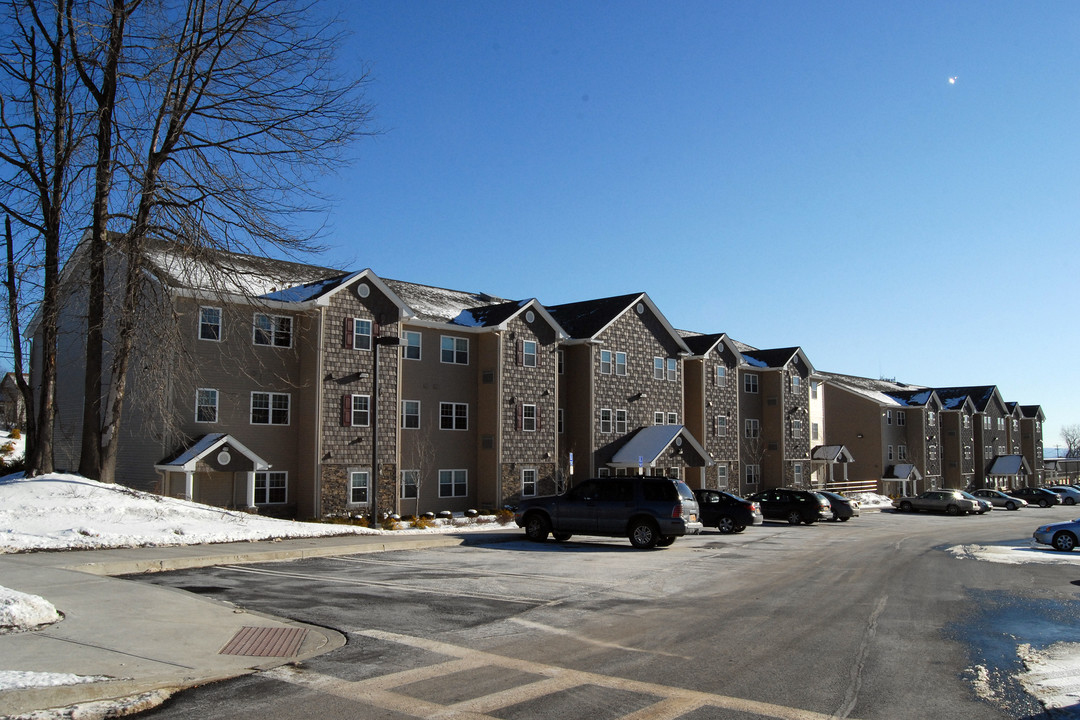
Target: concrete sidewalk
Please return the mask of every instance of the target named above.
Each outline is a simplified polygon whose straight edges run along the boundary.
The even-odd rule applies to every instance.
[[[111,576],[201,567],[460,545],[467,541],[489,542],[521,537],[520,533],[511,530],[459,535],[369,535],[206,545],[0,555],[0,586],[46,598],[65,616],[62,621],[37,631],[0,635],[0,670],[106,676],[105,681],[0,692],[0,718],[97,701],[114,701],[153,692],[144,702],[150,708],[175,691],[315,656],[345,645],[345,637],[335,631],[247,611],[197,595],[150,584],[123,580]],[[294,648],[251,645],[233,650],[250,654],[222,654],[231,640],[256,634],[272,639],[294,639]]]

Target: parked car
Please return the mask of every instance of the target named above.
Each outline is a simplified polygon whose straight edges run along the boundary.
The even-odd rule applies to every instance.
[[[993,510],[993,505],[991,501],[987,499],[977,497],[971,493],[964,491],[960,491],[962,496],[976,503],[976,507],[973,512],[980,515]]]
[[[763,517],[759,504],[728,492],[717,490],[695,489],[694,493],[699,505],[701,523],[705,526],[714,526],[723,534],[743,532],[748,526],[763,524]]]
[[[839,493],[824,491],[818,491],[817,494],[823,496],[829,501],[833,516],[833,520],[838,521],[846,521],[853,517],[858,517],[860,514],[860,503]]]
[[[1062,497],[1054,492],[1043,488],[1026,487],[1010,491],[1011,495],[1027,500],[1029,504],[1045,508],[1062,503]]]
[[[893,506],[898,510],[904,512],[921,511],[942,512],[952,515],[958,515],[974,512],[976,508],[976,502],[964,497],[959,490],[945,489],[927,491],[916,496],[899,498],[893,501]]]
[[[1033,534],[1034,540],[1039,543],[1049,545],[1058,551],[1070,552],[1077,546],[1080,535],[1080,519],[1062,522],[1045,525],[1038,527]]]
[[[1061,496],[1062,500],[1065,505],[1075,505],[1080,498],[1080,490],[1068,485],[1057,485],[1046,488],[1049,490],[1056,493]]]
[[[996,507],[1003,507],[1009,510],[1016,510],[1028,506],[1028,502],[1021,498],[1011,496],[999,490],[989,489],[974,490],[972,494],[981,499],[988,500]]]
[[[544,542],[551,533],[556,541],[564,542],[574,534],[628,537],[634,547],[643,549],[671,545],[678,536],[701,533],[703,527],[699,519],[699,506],[691,489],[679,479],[657,476],[628,476],[589,479],[572,488],[567,494],[523,499],[515,512],[515,521],[531,541]]]
[[[763,491],[750,495],[746,499],[759,503],[764,518],[786,520],[791,524],[796,525],[800,523],[811,524],[819,520],[828,520],[833,518],[830,504],[827,499],[812,492],[803,490],[781,488]]]

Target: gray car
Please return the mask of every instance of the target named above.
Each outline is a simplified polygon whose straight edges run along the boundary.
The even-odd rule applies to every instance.
[[[991,489],[981,489],[972,491],[972,494],[981,499],[990,501],[996,507],[1002,507],[1008,510],[1016,510],[1028,506],[1028,502],[1024,499],[1011,496],[999,490]]]
[[[926,491],[917,496],[905,497],[894,500],[892,504],[897,510],[905,512],[924,510],[934,512],[943,512],[950,515],[959,515],[978,511],[977,502],[966,498],[957,490],[946,489]]]
[[[515,512],[515,522],[524,529],[529,540],[544,542],[550,533],[556,541],[564,542],[576,534],[629,538],[635,548],[668,547],[678,536],[701,533],[703,526],[699,517],[699,507],[693,491],[683,482],[675,478],[655,476],[596,477],[583,482],[562,495],[523,499]]]

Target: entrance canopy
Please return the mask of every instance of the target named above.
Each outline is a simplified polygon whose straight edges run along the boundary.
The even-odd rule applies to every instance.
[[[155,470],[166,472],[194,472],[198,463],[211,456],[215,451],[220,451],[214,459],[218,465],[229,465],[232,459],[230,452],[234,450],[250,460],[255,470],[262,471],[271,468],[267,462],[226,433],[210,433],[199,438],[172,459],[156,465]]]
[[[683,425],[654,425],[639,429],[620,450],[619,449],[607,464],[614,468],[635,468],[656,465],[661,455],[670,450],[674,454],[682,454],[688,466],[695,467],[710,466],[714,464],[708,453]]]

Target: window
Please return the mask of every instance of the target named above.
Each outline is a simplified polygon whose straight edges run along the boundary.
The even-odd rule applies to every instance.
[[[468,365],[469,361],[469,342],[467,338],[454,337],[450,336],[441,336],[441,363]]]
[[[721,463],[717,465],[717,476],[718,486],[722,489],[727,488],[728,478],[728,467],[726,463]]]
[[[352,318],[350,324],[351,338],[349,338],[347,347],[352,349],[369,351],[372,347],[373,325],[372,321],[364,319]]]
[[[464,403],[458,403],[442,402],[440,405],[440,429],[447,430],[468,430],[468,405]]]
[[[760,435],[760,423],[758,419],[746,419],[744,425],[744,434],[747,439],[757,439]]]
[[[937,445],[929,445],[927,451],[929,460],[936,461],[937,459]]]
[[[668,477],[676,478],[680,478],[680,467],[670,467],[667,471]]]
[[[257,313],[254,317],[253,342],[257,345],[291,348],[292,342],[292,318],[287,316],[275,316]]]
[[[796,463],[793,467],[794,484],[797,486],[801,485],[803,480],[803,467],[801,463]]]
[[[623,409],[617,409],[615,412],[615,432],[619,434],[626,434],[628,427],[627,416],[627,410]]]
[[[887,461],[894,461],[894,446],[890,444],[887,447]]]
[[[906,426],[906,411],[897,411],[897,426]]]
[[[967,415],[963,415],[963,427],[964,429],[968,429],[970,427],[971,417]]]
[[[522,496],[535,496],[537,491],[537,470],[530,468],[522,470]]]
[[[676,358],[669,358],[667,361],[667,369],[666,380],[674,382],[678,380],[677,367],[678,369],[678,362]]]
[[[250,420],[253,424],[289,425],[290,395],[283,393],[259,392],[251,392],[251,409]]]
[[[1006,451],[1006,446],[1003,444],[998,446],[998,454],[1000,455],[1004,455]]]
[[[754,485],[758,484],[760,477],[760,466],[755,464],[749,464],[745,466],[745,480],[747,485]]]
[[[719,437],[727,437],[728,431],[728,419],[726,415],[719,415],[716,419],[716,435]]]
[[[625,352],[616,352],[614,355],[615,360],[614,371],[617,376],[627,376],[627,357]]]
[[[420,401],[412,400],[402,400],[402,428],[407,429],[420,429]]]
[[[794,373],[791,377],[790,383],[792,391],[798,391],[801,387],[801,377]]]
[[[972,456],[972,451],[970,446],[963,446],[963,460],[970,460]]]
[[[654,357],[654,379],[662,380],[665,376],[664,359],[660,357]]]
[[[727,367],[721,365],[716,368],[716,374],[715,378],[717,387],[726,387],[727,383]]]
[[[368,504],[369,472],[365,470],[358,470],[349,472],[349,504]]]
[[[565,433],[565,408],[558,408],[557,417],[557,430],[559,434]]]
[[[928,411],[927,418],[929,426],[934,426],[936,421],[936,414],[932,411]]]
[[[269,471],[267,472],[256,472],[254,476],[255,504],[283,504],[287,502],[287,473],[283,471]]]
[[[677,413],[669,412],[667,415],[667,425],[677,425],[678,423]]]
[[[401,472],[400,499],[414,499],[418,498],[419,481],[419,470],[404,470]]]
[[[460,469],[458,470],[439,470],[439,497],[466,497],[468,488],[467,483],[467,470]]]
[[[561,349],[556,352],[557,366],[557,373],[561,375],[561,374],[565,374],[565,352]]]
[[[600,374],[612,374],[612,352],[608,350],[600,350]]]
[[[886,421],[887,425],[893,425],[893,411],[889,408],[886,412]]]
[[[221,309],[216,307],[200,307],[199,335],[199,339],[204,340],[217,341],[221,341]]]
[[[819,389],[820,382],[816,381],[811,381],[810,388],[810,394],[812,399],[818,399]]]
[[[665,425],[665,413],[659,411],[654,413],[654,425]]]
[[[404,331],[403,336],[403,358],[413,360],[421,360],[422,355],[421,338],[421,333],[416,331]]]
[[[537,367],[537,343],[534,341],[522,341],[522,349],[521,364],[526,367]]]
[[[791,424],[791,434],[792,438],[797,439],[802,438],[802,420],[798,419],[792,419]]]
[[[521,430],[529,432],[538,430],[538,413],[536,404],[520,404],[521,414],[520,423],[519,425]]]
[[[612,410],[604,408],[600,410],[600,433],[604,434],[611,433],[613,428],[612,425]]]
[[[370,425],[370,396],[366,395],[354,395],[347,396],[347,401],[348,411],[345,415],[346,419],[345,426],[366,427]]]
[[[999,417],[1001,418],[997,418],[997,429],[1002,431],[1005,430],[1005,418],[1003,417]]]
[[[201,388],[197,390],[196,411],[196,422],[203,423],[213,423],[218,421],[218,391],[215,389]]]
[[[743,375],[744,383],[744,392],[758,394],[758,374],[747,373]]]
[[[905,461],[907,458],[907,450],[906,445],[902,444],[897,446],[897,457],[899,461]]]
[[[985,445],[984,448],[984,458],[988,458],[991,456],[992,452],[992,445]]]
[[[819,423],[811,423],[811,434],[812,440],[817,441],[820,435]]]

